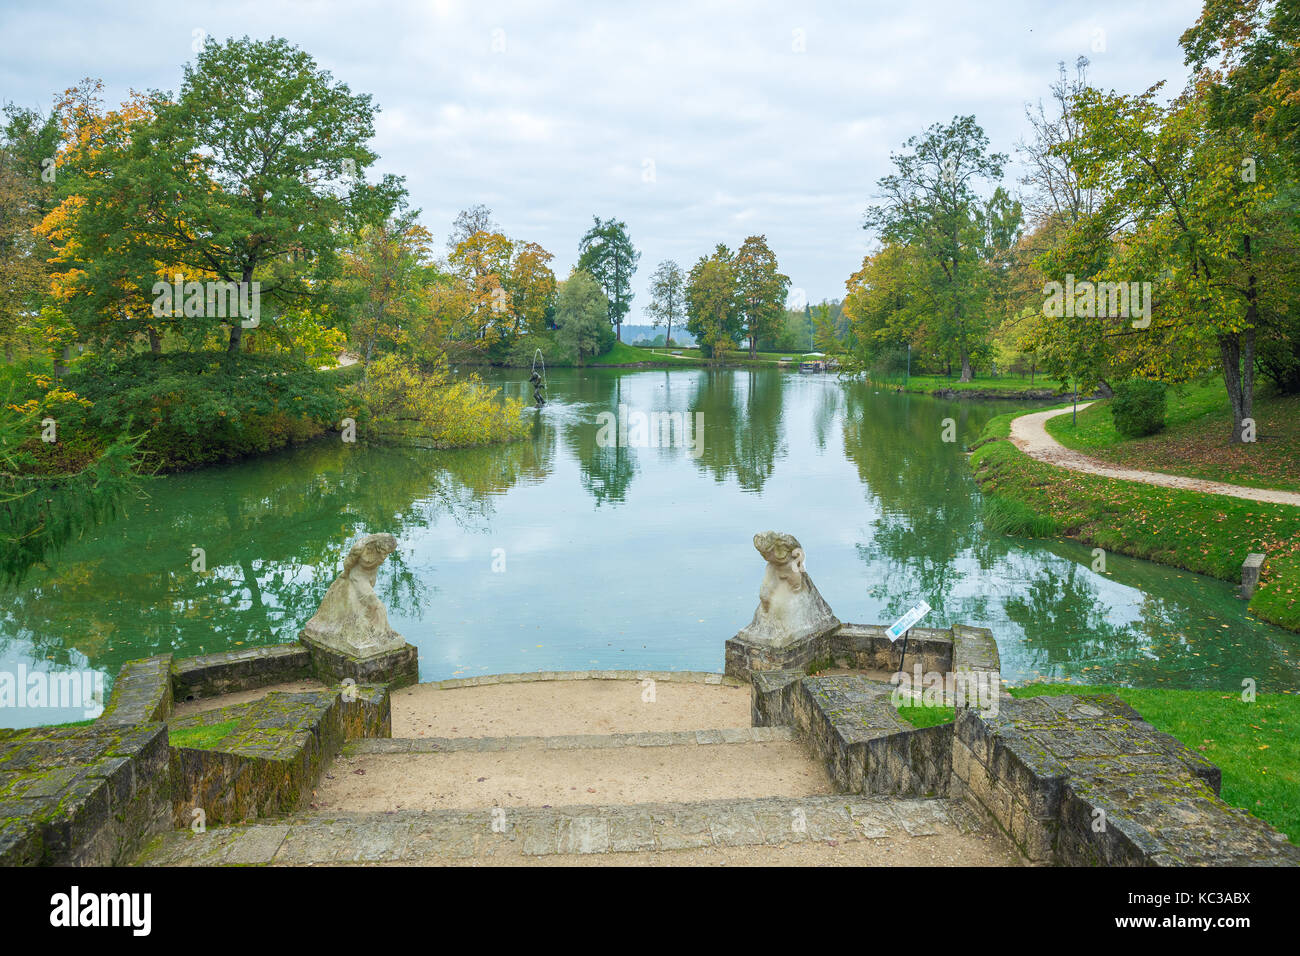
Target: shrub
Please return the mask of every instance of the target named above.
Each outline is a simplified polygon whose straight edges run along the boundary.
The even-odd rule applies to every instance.
[[[527,424],[521,416],[524,406],[518,399],[502,398],[500,390],[487,386],[475,375],[453,378],[444,359],[424,371],[405,358],[388,354],[372,362],[365,378],[347,390],[348,408],[358,423],[358,436],[379,442],[425,447],[445,448],[487,444],[521,438],[527,431]]]
[[[246,354],[231,358],[222,351],[155,355],[146,353],[121,360],[103,359],[79,364],[70,379],[77,391],[95,404],[86,414],[87,423],[104,435],[144,433],[139,448],[149,464],[160,470],[174,470],[270,451],[320,435],[339,420],[342,404],[338,378],[285,357]]]
[[[1116,384],[1110,406],[1115,428],[1125,438],[1136,438],[1153,434],[1163,429],[1166,410],[1166,387],[1163,382],[1141,379],[1132,379]]]

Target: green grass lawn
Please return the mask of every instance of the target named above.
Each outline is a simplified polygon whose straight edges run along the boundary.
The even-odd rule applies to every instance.
[[[970,458],[975,477],[984,495],[985,525],[996,531],[1023,536],[1065,536],[1118,553],[1131,555],[1233,582],[1240,581],[1240,565],[1249,552],[1262,552],[1268,555],[1262,583],[1248,606],[1254,616],[1300,632],[1300,508],[1154,486],[1068,471],[1031,459],[1008,441],[983,441],[989,438],[1006,438],[1011,419],[1022,412],[1014,412],[991,419]]]
[[[1300,843],[1300,695],[1262,694],[1252,703],[1243,702],[1239,694],[1208,691],[1147,689],[1038,683],[1009,689],[1014,698],[1044,695],[1116,693],[1155,727],[1172,735],[1216,764],[1222,771],[1221,797],[1230,805],[1243,808],[1286,833],[1293,842]]]
[[[1137,468],[1254,487],[1300,490],[1300,395],[1276,396],[1262,388],[1257,391],[1254,411],[1259,439],[1254,443],[1228,444],[1232,421],[1229,401],[1222,381],[1212,380],[1171,387],[1168,392],[1165,428],[1157,434],[1139,439],[1124,439],[1114,428],[1108,401],[1100,401],[1079,413],[1077,425],[1066,415],[1048,421],[1045,429],[1062,444],[1124,467]]]
[[[617,342],[611,351],[588,361],[589,366],[625,365],[643,362],[665,363],[702,364],[706,362],[697,348],[675,346],[671,348],[645,348]],[[758,352],[752,360],[747,350],[725,350],[720,359],[727,364],[756,364],[777,366],[782,358],[790,358],[795,363],[801,362],[804,352]],[[673,355],[673,351],[680,351],[682,355]]]
[[[205,725],[169,728],[169,746],[197,749],[210,749],[217,746],[234,731],[240,722],[240,718]]]
[[[896,708],[900,716],[914,727],[923,728],[952,722],[955,718],[955,708],[946,706],[901,705]]]
[[[1045,376],[1039,375],[1032,380],[1027,376],[977,377],[971,382],[961,383],[956,376],[950,378],[939,375],[912,375],[907,381],[905,391],[927,394],[938,390],[951,389],[955,391],[988,391],[1012,393],[1033,389],[1039,390],[1060,391],[1059,384]],[[904,385],[904,375],[878,379],[872,378],[873,382],[883,387],[899,387]]]
[[[673,356],[670,349],[646,349],[617,341],[611,351],[586,361],[589,366],[625,365],[643,362],[681,362],[685,364],[694,364],[700,361],[697,353],[686,352],[681,356]]]

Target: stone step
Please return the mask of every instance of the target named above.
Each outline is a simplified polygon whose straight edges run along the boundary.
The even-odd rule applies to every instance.
[[[601,854],[670,855],[650,862],[672,862],[673,851],[817,844],[828,846],[867,841],[882,844],[874,862],[907,862],[915,859],[898,845],[925,838],[930,845],[922,862],[943,862],[962,850],[964,862],[1015,865],[1019,859],[963,802],[939,798],[906,798],[821,795],[607,806],[520,807],[357,813],[307,814],[253,825],[210,829],[201,835],[179,830],[161,837],[136,862],[141,865],[378,864],[432,864],[466,862],[524,862],[531,858]]]
[[[485,806],[558,806],[590,803],[625,804],[761,797],[801,797],[835,792],[824,766],[807,752],[790,727],[762,727],[568,736],[366,739],[350,741],[327,769],[308,802],[311,808],[322,812],[410,810],[438,810]]]
[[[629,747],[697,746],[796,741],[797,737],[793,728],[785,726],[773,726],[682,731],[544,736],[473,737],[366,738],[349,741],[343,749],[344,755],[471,752],[492,752],[514,750],[556,750],[605,749]]]

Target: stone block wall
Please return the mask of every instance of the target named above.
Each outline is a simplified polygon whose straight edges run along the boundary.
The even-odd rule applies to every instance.
[[[418,649],[408,643],[399,651],[366,658],[355,657],[302,637],[302,643],[310,654],[314,673],[318,679],[328,684],[338,683],[349,678],[359,683],[386,683],[395,689],[418,683]]]
[[[98,724],[84,727],[44,728],[0,732],[0,865],[112,866],[128,864],[151,838],[171,827],[171,802],[166,725],[150,723],[137,726]]]
[[[171,688],[174,700],[185,701],[207,698],[281,683],[308,679],[314,676],[310,653],[301,643],[248,648],[235,651],[203,655],[176,661],[171,667]]]
[[[174,784],[173,816],[176,827],[189,827],[195,818],[194,809],[202,809],[206,823],[231,823],[298,810],[332,757],[340,750],[344,741],[356,737],[391,737],[391,702],[387,685],[359,685],[298,694],[273,692],[252,706],[237,728],[216,747],[207,749],[172,747],[171,772]]]
[[[1060,696],[1002,700],[997,715],[970,709],[958,713],[952,758],[953,794],[965,797],[1009,836],[1021,853],[1030,861],[1080,866],[1300,865],[1300,849],[1274,828],[1241,810],[1227,806],[1219,797],[1220,775],[1218,768],[1168,734],[1156,730],[1117,696]]]
[[[171,714],[173,702],[170,673],[172,656],[168,654],[129,662],[122,667],[114,683],[112,694],[98,721],[104,725],[127,726],[164,721]]]
[[[912,795],[946,795],[949,787],[952,725],[916,729],[900,717],[890,698],[894,687],[854,675],[819,677],[805,676],[796,670],[764,672],[754,675],[751,693],[752,718],[755,726],[792,726],[813,755],[823,762],[838,791],[848,793]]]
[[[984,671],[995,674],[1001,667],[997,647],[989,629],[958,625],[950,629],[914,627],[907,633],[906,660],[902,659],[904,640],[890,642],[884,626],[845,623],[826,633],[778,647],[756,643],[738,636],[727,641],[725,648],[725,674],[751,682],[755,675],[768,671],[795,670],[805,674],[814,666],[818,669],[837,668],[893,672],[905,667],[909,672],[918,664],[924,673],[946,673],[960,671]]]

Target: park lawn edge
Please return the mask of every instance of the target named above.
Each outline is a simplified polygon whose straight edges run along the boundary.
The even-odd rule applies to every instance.
[[[1019,410],[992,418],[973,447],[969,462],[983,497],[982,508],[993,529],[1028,538],[1062,536],[1119,553],[1233,582],[1240,581],[1240,567],[1247,554],[1260,551],[1267,555],[1261,583],[1247,608],[1254,617],[1300,633],[1300,509],[1291,506],[1162,487],[1070,471],[1032,459],[1008,440],[1011,420],[1025,412]]]

